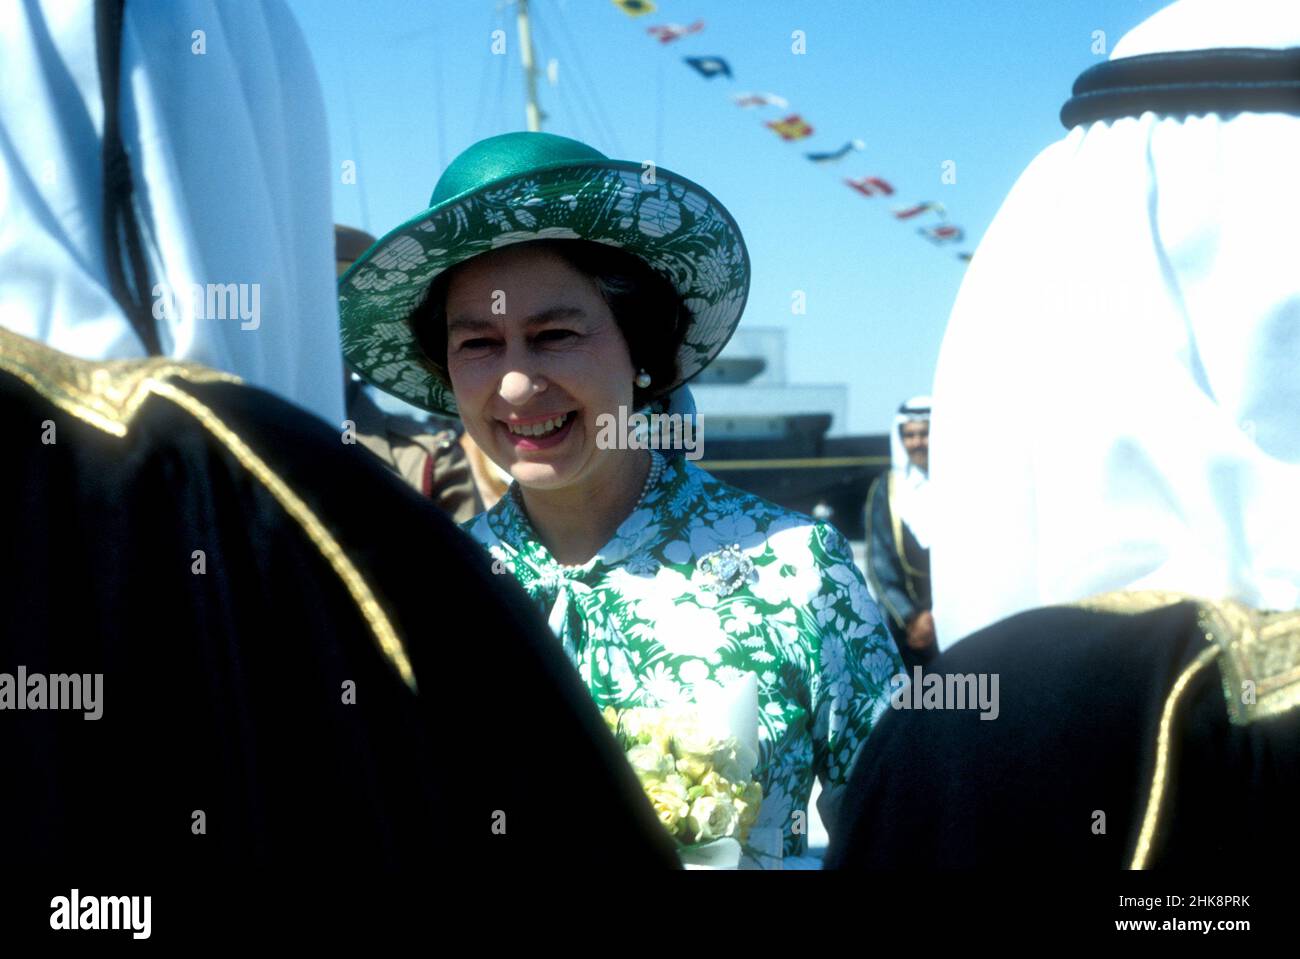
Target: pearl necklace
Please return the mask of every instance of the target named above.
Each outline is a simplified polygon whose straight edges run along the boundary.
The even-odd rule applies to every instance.
[[[658,451],[650,450],[651,464],[638,498],[629,515],[641,506],[650,493],[658,484],[666,467],[666,460]],[[538,539],[525,507],[519,482],[515,479],[508,490],[516,508],[528,524],[534,539]],[[582,570],[587,564],[557,564],[561,570]]]

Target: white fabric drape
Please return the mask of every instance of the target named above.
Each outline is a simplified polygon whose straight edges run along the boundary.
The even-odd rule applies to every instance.
[[[944,646],[1015,612],[1122,588],[1180,590],[1214,599],[1232,597],[1259,608],[1290,609],[1300,606],[1300,246],[1295,230],[1300,218],[1300,116],[1250,113],[1163,119],[1150,114],[1077,127],[1037,157],[1014,186],[973,259],[953,311],[937,367],[931,456],[935,519],[932,565],[938,637]],[[1281,47],[1300,46],[1300,4],[1184,2],[1156,14],[1115,47],[1115,56],[1176,49],[1217,32],[1204,17],[1230,12],[1234,45]]]
[[[175,316],[158,320],[164,353],[239,374],[336,424],[342,420],[342,379],[333,266],[329,162],[324,110],[317,77],[299,29],[283,3],[219,3],[214,0],[135,0],[126,4],[122,54],[122,130],[133,169],[137,212],[155,278],[175,290]],[[101,226],[100,140],[103,124],[92,2],[82,0],[0,3],[0,325],[88,360],[139,357],[144,350],[108,290]],[[252,318],[204,318],[229,302],[231,284]],[[212,311],[206,306],[209,284],[215,287]],[[192,294],[196,283],[204,295],[197,305]]]

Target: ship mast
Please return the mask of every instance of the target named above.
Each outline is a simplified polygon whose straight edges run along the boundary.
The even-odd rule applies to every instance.
[[[531,25],[529,17],[528,0],[517,0],[517,28],[526,88],[526,121],[528,131],[540,131],[542,121],[545,116],[537,103],[537,69],[532,41]]]

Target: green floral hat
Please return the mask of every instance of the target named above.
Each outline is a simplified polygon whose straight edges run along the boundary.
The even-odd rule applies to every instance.
[[[457,414],[452,393],[427,369],[408,323],[408,316],[438,274],[477,255],[512,244],[543,239],[583,239],[619,247],[641,257],[673,284],[691,311],[692,320],[678,355],[679,376],[670,389],[688,381],[716,357],[736,329],[746,301],[750,274],[748,254],[738,226],[722,205],[702,187],[669,171],[635,162],[611,160],[587,145],[568,138],[537,132],[515,132],[485,139],[468,148],[449,165],[434,189],[429,208],[379,239],[339,280],[342,348],[348,363],[369,383],[411,404],[436,413]]]

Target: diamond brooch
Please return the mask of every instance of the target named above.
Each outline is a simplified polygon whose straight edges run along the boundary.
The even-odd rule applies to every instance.
[[[697,567],[708,578],[703,586],[724,598],[754,579],[754,564],[741,550],[738,544],[718,549],[700,558]]]

